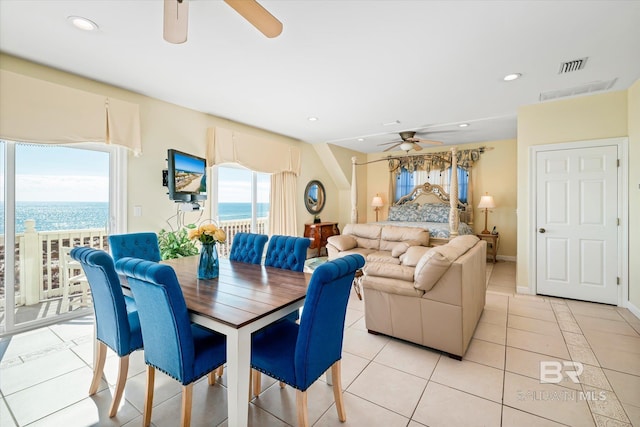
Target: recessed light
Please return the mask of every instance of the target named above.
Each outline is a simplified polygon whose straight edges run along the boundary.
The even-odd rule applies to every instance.
[[[312,116],[307,118],[309,119],[307,120],[312,121],[316,121],[319,119],[316,117]]]
[[[506,81],[512,81],[517,79],[521,77],[523,75],[520,73],[513,73],[505,76],[504,76],[503,80]]]
[[[86,18],[77,16],[70,16],[66,19],[77,28],[86,31],[94,31],[98,29],[98,25],[94,22]]]
[[[364,138],[358,138],[357,141],[361,142],[365,140]]]
[[[458,126],[462,128],[470,126],[469,125],[469,123],[462,123],[458,125]]]

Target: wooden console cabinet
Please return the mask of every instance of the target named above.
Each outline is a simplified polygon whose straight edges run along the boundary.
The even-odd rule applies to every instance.
[[[339,235],[340,233],[337,222],[321,222],[319,223],[315,223],[305,224],[304,237],[307,237],[311,239],[310,249],[318,249],[318,256],[320,256],[322,248],[326,249],[327,239],[334,235]]]

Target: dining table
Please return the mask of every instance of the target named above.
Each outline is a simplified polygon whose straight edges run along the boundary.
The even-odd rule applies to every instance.
[[[242,427],[248,425],[248,414],[250,379],[251,339],[252,333],[276,321],[301,307],[304,303],[311,274],[219,258],[219,276],[214,279],[202,280],[197,277],[199,256],[193,256],[162,261],[175,270],[192,322],[225,335],[227,348],[227,361],[226,365],[228,410],[228,425]]]

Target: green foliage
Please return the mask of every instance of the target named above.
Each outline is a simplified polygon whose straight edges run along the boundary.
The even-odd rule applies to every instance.
[[[188,228],[195,228],[194,224],[190,224],[183,228],[182,228],[177,231],[167,231],[163,229],[158,233],[158,240],[161,256],[163,260],[183,257],[197,255],[199,252],[198,248],[193,241],[188,238]]]

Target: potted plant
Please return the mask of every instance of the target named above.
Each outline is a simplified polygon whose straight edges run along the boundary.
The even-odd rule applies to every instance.
[[[158,242],[161,255],[163,260],[196,255],[200,252],[194,241],[189,238],[188,229],[195,229],[195,224],[190,224],[185,227],[181,228],[176,231],[169,231],[162,229],[158,234]]]

